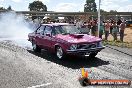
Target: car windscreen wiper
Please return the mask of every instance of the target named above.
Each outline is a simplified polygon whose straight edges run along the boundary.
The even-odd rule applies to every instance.
[[[62,33],[62,35],[66,35],[71,33]]]

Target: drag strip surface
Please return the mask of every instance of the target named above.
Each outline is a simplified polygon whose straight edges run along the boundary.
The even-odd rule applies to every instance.
[[[81,86],[78,81],[78,77],[80,76],[80,68],[84,67],[89,71],[93,71],[89,74],[89,78],[94,79],[128,79],[132,81],[132,57],[129,55],[127,55],[112,49],[105,47],[107,48],[103,50],[95,57],[97,58],[74,58],[70,57],[63,61],[57,60],[56,61],[55,56],[44,50],[40,53],[34,53],[31,48],[27,50],[8,42],[0,42],[0,51],[1,49],[0,56],[0,88],[26,88],[30,87],[47,88],[81,88]],[[106,87],[106,85],[104,88],[115,88],[113,87]],[[123,88],[125,87],[121,86],[118,88]],[[93,88],[97,88],[98,87],[91,87]],[[50,83],[50,85],[46,84]],[[103,87],[99,87],[99,88],[103,88]]]

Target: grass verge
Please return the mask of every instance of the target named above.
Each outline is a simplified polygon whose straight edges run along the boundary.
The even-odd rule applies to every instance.
[[[132,48],[132,42],[122,42],[118,40],[116,41],[109,41],[103,40],[103,44],[105,45],[109,45],[116,46],[124,48]]]

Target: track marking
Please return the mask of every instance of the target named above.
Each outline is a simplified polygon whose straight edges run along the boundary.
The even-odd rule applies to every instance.
[[[105,46],[107,47],[114,50],[124,54],[130,56],[132,56],[132,55],[122,51],[111,47],[107,45]]]
[[[44,86],[48,86],[52,84],[53,83],[45,83],[47,84],[35,85],[37,86],[27,87],[30,88],[38,88]]]

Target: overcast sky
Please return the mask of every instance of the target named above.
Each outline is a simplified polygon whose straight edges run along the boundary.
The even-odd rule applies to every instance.
[[[68,12],[74,12],[83,11],[85,2],[87,1],[85,0],[39,0],[41,1],[47,6],[48,10],[49,11]],[[132,0],[101,0],[101,9],[106,10],[104,11],[115,10],[122,12],[132,12]],[[28,11],[28,7],[29,3],[33,2],[35,0],[0,0],[0,6],[7,8],[10,4],[12,8],[12,9],[18,11]],[[97,5],[98,5],[98,1],[100,0],[95,0]]]

